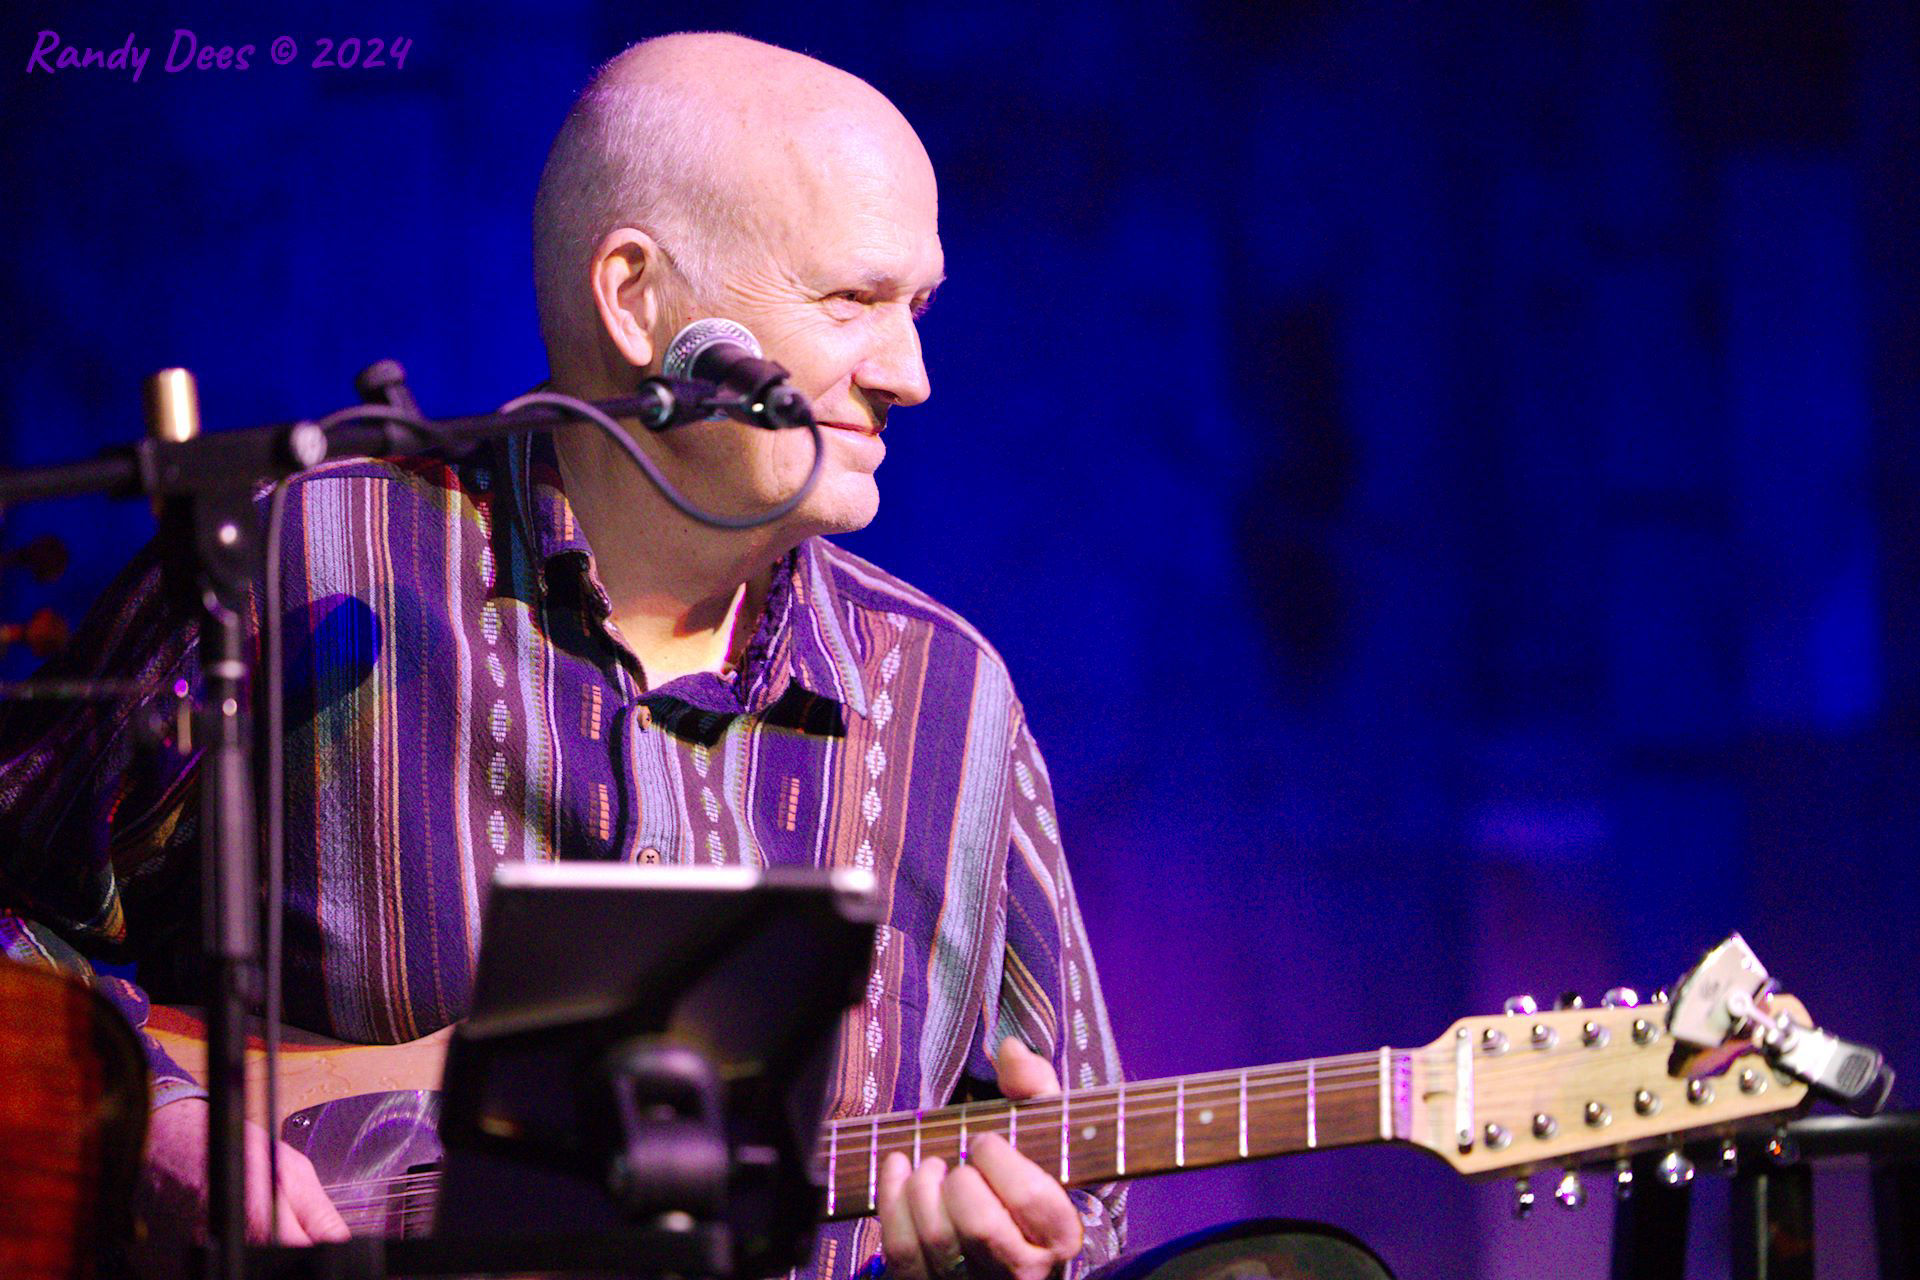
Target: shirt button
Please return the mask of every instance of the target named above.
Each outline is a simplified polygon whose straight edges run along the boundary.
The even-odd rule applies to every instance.
[[[646,864],[658,864],[661,860],[660,850],[650,846],[642,850],[639,857],[640,862]]]
[[[637,710],[637,722],[642,730],[651,729],[653,722],[651,708],[643,704]]]

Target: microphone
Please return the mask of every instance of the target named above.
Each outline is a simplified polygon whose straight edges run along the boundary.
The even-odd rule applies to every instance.
[[[662,364],[662,375],[669,379],[691,379],[712,383],[739,396],[752,424],[768,429],[814,426],[815,421],[809,404],[788,382],[789,374],[782,366],[763,358],[762,349],[749,330],[735,322],[715,317],[691,321],[670,340]]]

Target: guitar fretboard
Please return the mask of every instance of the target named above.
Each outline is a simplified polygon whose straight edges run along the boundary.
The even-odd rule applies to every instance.
[[[900,1152],[914,1164],[937,1157],[951,1165],[965,1161],[969,1147],[986,1134],[996,1134],[1069,1188],[1330,1147],[1357,1145],[1408,1136],[1413,1054],[1383,1048],[1371,1053],[1082,1089],[1018,1103],[998,1101],[836,1120],[826,1125],[815,1154],[815,1169],[826,1190],[825,1220],[865,1217],[877,1211],[880,1168],[891,1153]],[[438,1189],[438,1171],[416,1171],[398,1176],[327,1188],[356,1234],[420,1235],[431,1222]]]
[[[1384,1048],[1372,1053],[1089,1088],[1017,1103],[998,1101],[838,1120],[828,1123],[815,1159],[826,1190],[827,1220],[868,1216],[877,1210],[880,1168],[891,1153],[902,1153],[915,1165],[935,1156],[951,1165],[965,1161],[969,1147],[986,1134],[996,1134],[1069,1187],[1405,1136],[1412,1055]]]

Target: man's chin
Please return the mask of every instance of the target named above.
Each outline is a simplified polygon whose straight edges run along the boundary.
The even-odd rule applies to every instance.
[[[827,476],[796,514],[801,516],[809,536],[829,536],[854,532],[867,527],[877,516],[879,501],[877,486],[872,476],[863,474]]]

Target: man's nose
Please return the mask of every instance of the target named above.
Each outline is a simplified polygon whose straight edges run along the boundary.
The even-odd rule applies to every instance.
[[[924,365],[919,337],[910,311],[903,306],[891,313],[878,331],[875,346],[854,372],[854,380],[859,386],[892,404],[911,406],[927,401],[931,393],[930,381]]]

